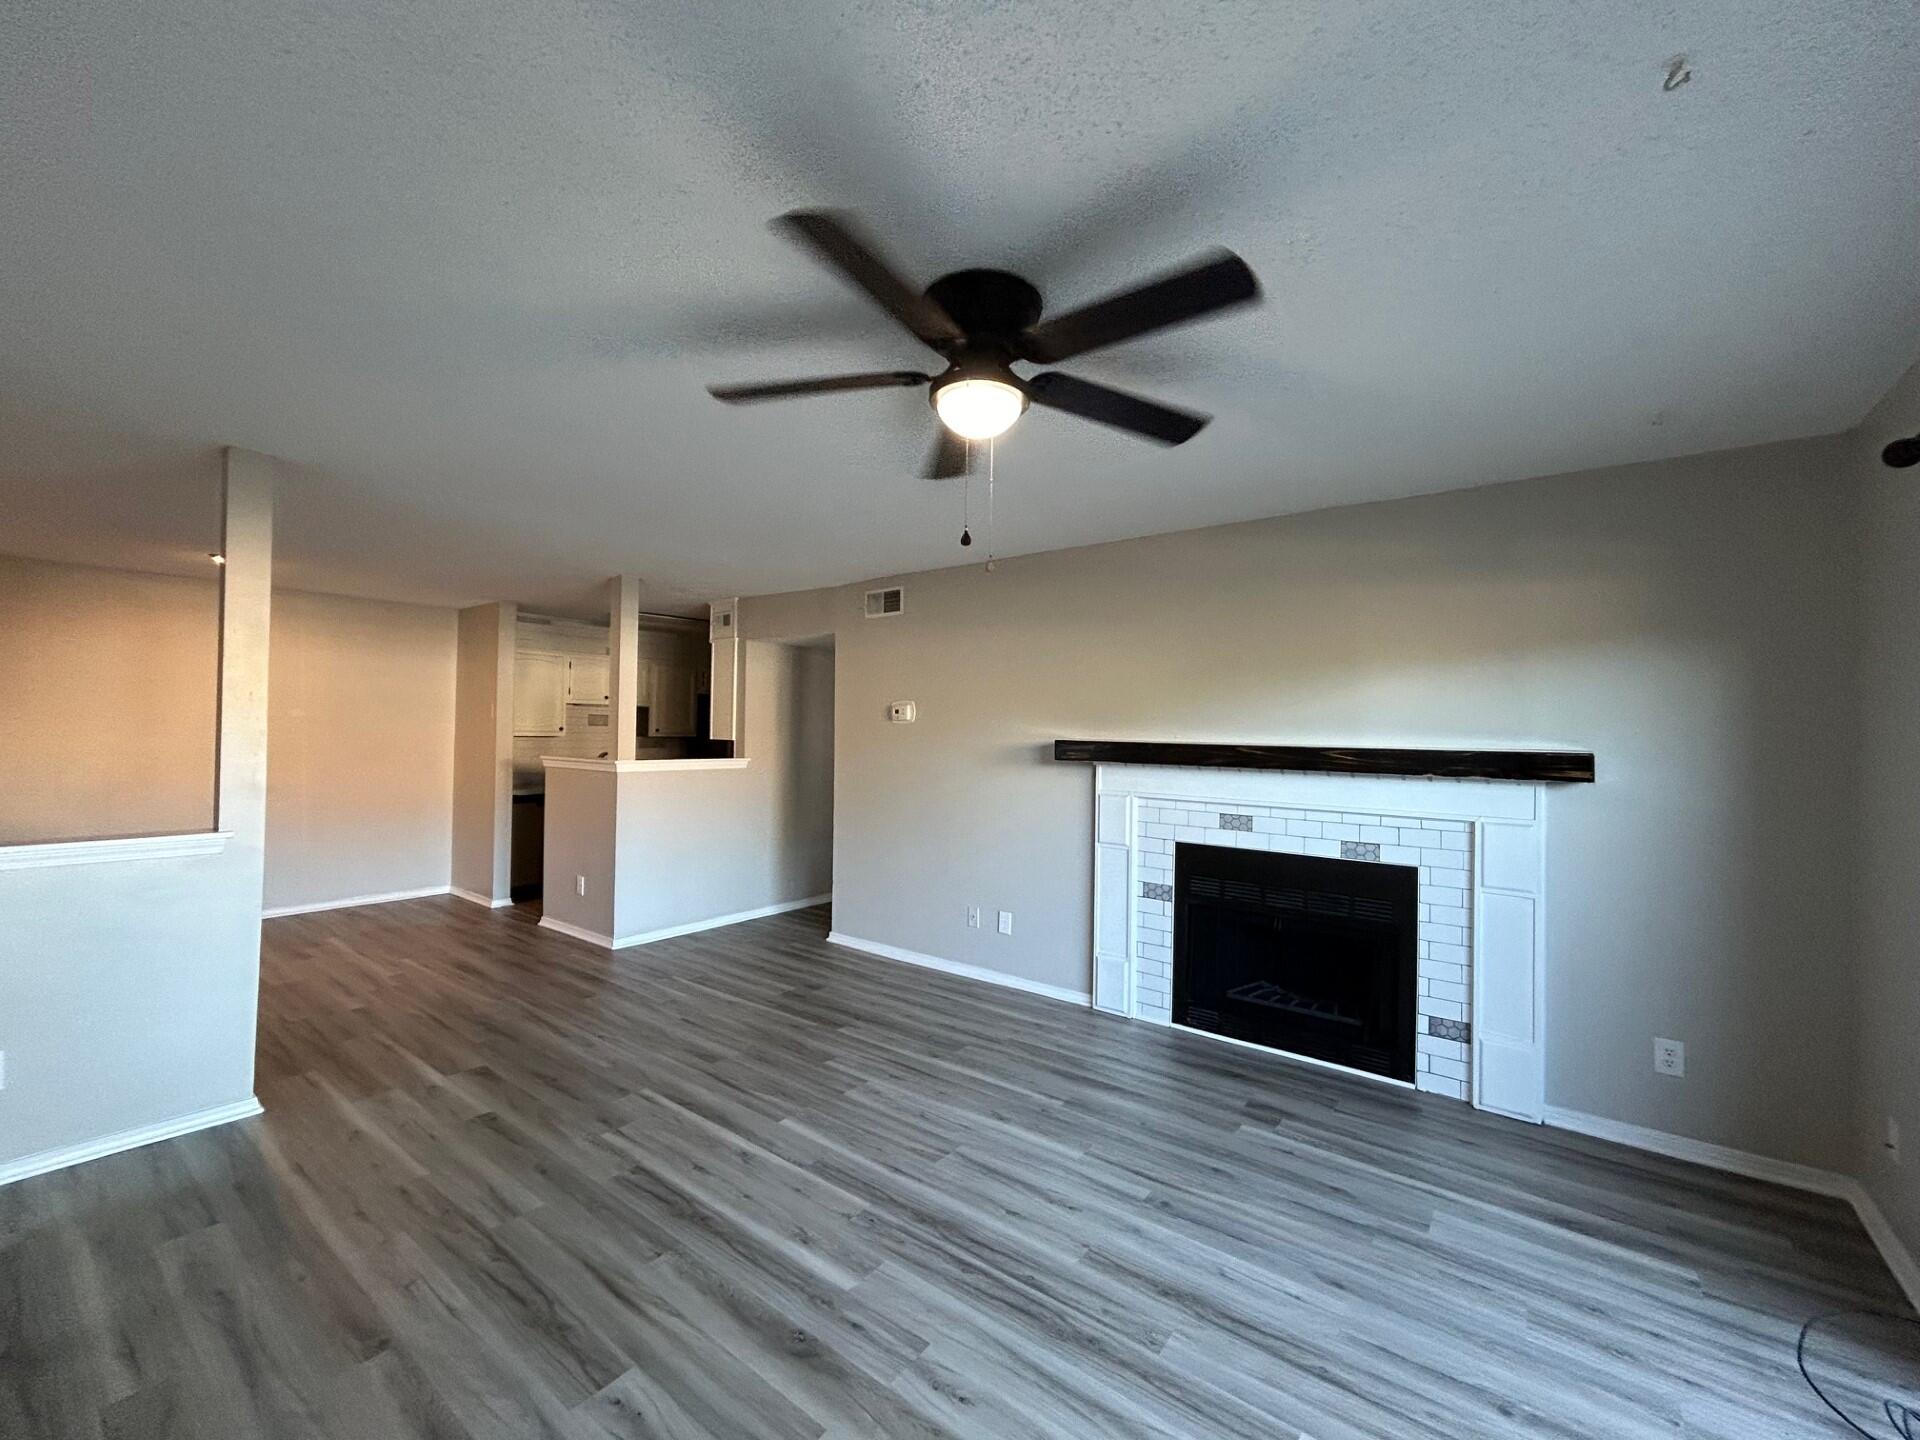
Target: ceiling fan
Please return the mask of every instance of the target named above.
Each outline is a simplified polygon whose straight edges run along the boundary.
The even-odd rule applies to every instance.
[[[1244,261],[1222,249],[1176,271],[1045,321],[1039,290],[1019,276],[995,269],[967,269],[943,276],[919,292],[882,258],[849,215],[806,209],[779,216],[774,227],[805,246],[949,363],[939,374],[893,370],[754,384],[709,386],[714,398],[734,404],[858,390],[925,385],[943,427],[924,473],[930,478],[951,478],[967,472],[970,441],[990,439],[1006,431],[1032,403],[1118,428],[1167,445],[1180,445],[1203,428],[1210,418],[1053,370],[1022,377],[1011,368],[1016,361],[1048,365],[1260,298],[1259,283]]]

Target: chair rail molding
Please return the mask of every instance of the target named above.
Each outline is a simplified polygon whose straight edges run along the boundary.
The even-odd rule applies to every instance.
[[[233,832],[215,831],[153,836],[137,836],[0,846],[0,870],[160,860],[217,854],[224,850]]]

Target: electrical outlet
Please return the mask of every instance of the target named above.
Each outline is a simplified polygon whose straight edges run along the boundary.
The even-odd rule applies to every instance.
[[[998,914],[998,932],[1003,935],[1013,935],[1013,915],[1012,911],[1000,910]]]
[[[587,880],[584,874],[576,875],[576,892],[578,897],[585,897],[587,893]]]
[[[981,920],[980,907],[970,905],[967,909],[967,927],[976,929],[980,928]]]
[[[1683,1042],[1657,1037],[1654,1041],[1654,1067],[1657,1073],[1681,1077],[1685,1076],[1685,1047]]]
[[[1900,1164],[1900,1138],[1899,1123],[1895,1117],[1887,1116],[1885,1124],[1885,1132],[1883,1144],[1892,1162],[1896,1164]],[[3,1075],[0,1075],[0,1083],[3,1083]]]

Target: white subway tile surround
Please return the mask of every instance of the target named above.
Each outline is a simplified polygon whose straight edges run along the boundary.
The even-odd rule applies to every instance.
[[[1419,871],[1415,1081],[1417,1088],[1537,1120],[1544,1104],[1542,985],[1544,798],[1542,787],[1508,782],[1337,776],[1174,767],[1100,766],[1096,775],[1095,896],[1095,1004],[1152,1023],[1171,1024],[1174,851],[1181,842],[1408,866]],[[1484,930],[1493,962],[1488,974],[1476,975],[1476,939]],[[1481,873],[1482,846],[1495,875]],[[1477,1053],[1491,1075],[1477,1075]]]
[[[1463,1040],[1430,1034],[1430,1018],[1467,1023],[1470,988],[1470,877],[1466,822],[1311,811],[1294,808],[1237,806],[1229,811],[1196,811],[1185,803],[1143,797],[1137,802],[1136,977],[1136,1018],[1171,1023],[1173,905],[1170,898],[1152,898],[1173,884],[1174,845],[1184,842],[1331,858],[1348,858],[1363,842],[1329,838],[1322,833],[1329,824],[1340,833],[1357,828],[1363,837],[1378,836],[1364,861],[1419,868],[1415,1083],[1418,1089],[1468,1099],[1470,1048]],[[1228,822],[1250,818],[1248,827]]]

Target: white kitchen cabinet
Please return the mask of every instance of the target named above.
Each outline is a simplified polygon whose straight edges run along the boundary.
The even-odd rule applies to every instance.
[[[513,727],[515,736],[556,736],[564,733],[568,678],[568,660],[564,655],[523,651],[514,658]]]
[[[694,669],[689,665],[677,662],[653,661],[642,667],[647,689],[642,701],[648,705],[648,734],[652,737],[693,737],[695,729]]]
[[[610,656],[571,656],[568,661],[567,703],[575,705],[604,705],[610,703]]]

